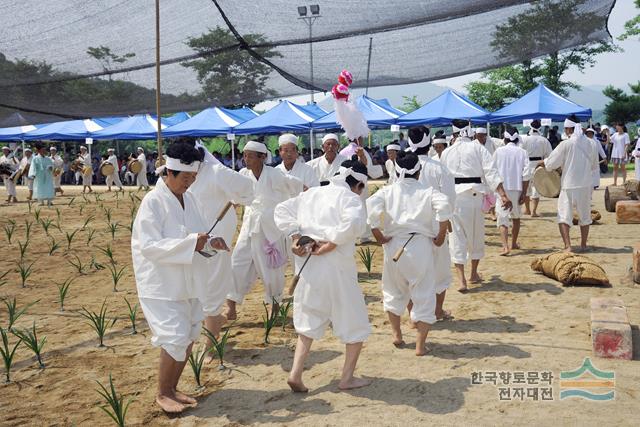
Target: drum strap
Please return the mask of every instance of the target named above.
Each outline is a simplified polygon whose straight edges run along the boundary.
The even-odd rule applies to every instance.
[[[482,182],[480,177],[456,177],[455,180],[455,184],[459,184],[476,183],[480,184]]]

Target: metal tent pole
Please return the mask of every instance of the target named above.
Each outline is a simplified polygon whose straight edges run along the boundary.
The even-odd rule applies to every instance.
[[[365,96],[368,96],[369,83],[370,71],[371,64],[372,48],[372,37],[370,37],[369,42],[368,57],[367,70],[366,79],[366,83]]]
[[[157,127],[158,160],[162,162],[163,149],[162,142],[161,118],[160,99],[161,82],[160,81],[160,0],[155,0],[155,8],[156,20],[155,24],[156,36],[156,77],[156,105]]]

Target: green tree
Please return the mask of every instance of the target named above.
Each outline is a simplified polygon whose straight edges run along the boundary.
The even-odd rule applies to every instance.
[[[617,38],[620,40],[624,40],[630,37],[640,36],[640,14],[639,14],[625,23],[624,28],[625,26],[625,31],[622,35]],[[635,4],[637,8],[640,8],[640,0],[635,0]]]
[[[415,94],[414,96],[402,96],[403,100],[403,103],[401,108],[400,109],[408,113],[409,113],[418,109],[419,109],[422,105]]]
[[[89,47],[86,52],[90,56],[94,58],[99,61],[105,73],[109,73],[111,72],[113,64],[122,64],[131,58],[135,57],[135,53],[126,53],[123,55],[118,55],[112,52],[110,48],[105,46],[101,45],[97,47]],[[108,74],[110,82],[112,78],[110,74]]]
[[[574,39],[586,40],[606,24],[605,17],[593,13],[579,12],[581,6],[586,0],[565,0],[559,1],[541,0],[536,2],[526,11],[508,19],[507,23],[496,27],[495,37],[491,44],[494,51],[502,57],[519,63],[514,65],[484,72],[481,80],[469,83],[466,87],[472,100],[489,110],[503,107],[505,98],[518,98],[532,89],[540,82],[561,95],[567,96],[569,89],[580,89],[579,85],[561,78],[573,66],[582,72],[596,63],[596,56],[601,53],[620,50],[610,41],[599,41],[564,49],[566,41]],[[539,59],[540,52],[552,52]]]
[[[604,113],[608,123],[622,122],[625,123],[634,122],[640,118],[640,81],[635,84],[629,84],[632,94],[627,94],[621,89],[608,86],[602,91],[604,95],[612,100],[605,106]]]
[[[231,32],[218,26],[199,37],[188,38],[187,45],[202,56],[194,60],[182,62],[181,65],[194,70],[202,87],[203,95],[208,102],[219,105],[225,105],[231,107],[239,107],[245,105],[254,106],[246,101],[250,99],[265,99],[276,95],[275,91],[265,88],[268,77],[272,70],[269,66],[258,60],[245,50],[231,47],[237,45],[237,41]],[[261,47],[252,49],[260,56],[267,59],[282,56],[278,52],[269,47]],[[265,38],[258,34],[248,34],[242,36],[249,45],[263,45],[267,42]]]

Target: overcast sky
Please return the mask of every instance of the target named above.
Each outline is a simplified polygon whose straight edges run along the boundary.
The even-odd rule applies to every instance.
[[[637,37],[615,42],[625,50],[623,52],[602,54],[597,57],[597,64],[592,68],[587,68],[583,74],[574,68],[566,73],[567,80],[572,80],[581,85],[600,85],[605,86],[611,84],[618,87],[627,87],[627,83],[635,83],[640,81],[640,42]],[[614,39],[623,33],[625,22],[640,13],[640,10],[636,8],[633,0],[617,0],[609,19],[608,28]],[[454,78],[435,81],[433,83],[453,88],[457,90],[464,91],[463,85],[480,77],[479,72]]]

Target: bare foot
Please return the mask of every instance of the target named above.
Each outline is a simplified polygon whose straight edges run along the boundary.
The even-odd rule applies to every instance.
[[[532,215],[531,211],[529,211],[525,210],[524,215]]]
[[[540,217],[540,215],[538,213],[534,212],[531,214],[531,217]]]
[[[177,390],[174,391],[175,395],[175,399],[181,403],[182,403],[188,406],[193,406],[197,405],[197,401],[196,399],[181,392]]]
[[[570,247],[565,247],[563,251],[563,252],[568,253],[569,253],[573,252],[571,247],[569,246]]]
[[[340,381],[338,388],[341,390],[348,390],[360,388],[365,387],[371,384],[372,381],[361,378],[353,377],[346,381]]]
[[[451,320],[454,318],[449,311],[443,310],[440,312],[436,312],[436,317],[437,321],[442,321]]]
[[[424,356],[430,353],[431,351],[431,349],[425,345],[421,346],[417,346],[416,349],[416,356]]]
[[[295,381],[291,379],[287,379],[287,383],[291,389],[294,393],[306,393],[310,390],[300,381]]]
[[[519,244],[515,243],[513,245],[512,243],[511,249],[513,250],[517,250],[521,249]]]
[[[468,289],[466,281],[462,283],[461,283],[460,287],[456,290],[461,293],[465,293],[469,290]]]
[[[499,255],[502,256],[506,256],[508,255],[510,251],[509,248],[503,248]],[[473,283],[473,280],[472,281]]]
[[[400,339],[401,340],[395,340],[393,341],[393,345],[397,348],[404,348],[404,347],[406,344],[404,340]]]
[[[483,279],[482,276],[476,273],[474,276],[472,273],[470,280],[470,282],[474,284],[481,283],[482,283]]]
[[[161,395],[156,396],[156,402],[161,408],[164,412],[169,413],[179,413],[183,412],[186,408],[186,406],[172,397]]]
[[[581,246],[580,248],[580,252],[584,253],[585,252],[589,252],[589,247],[587,246]]]

